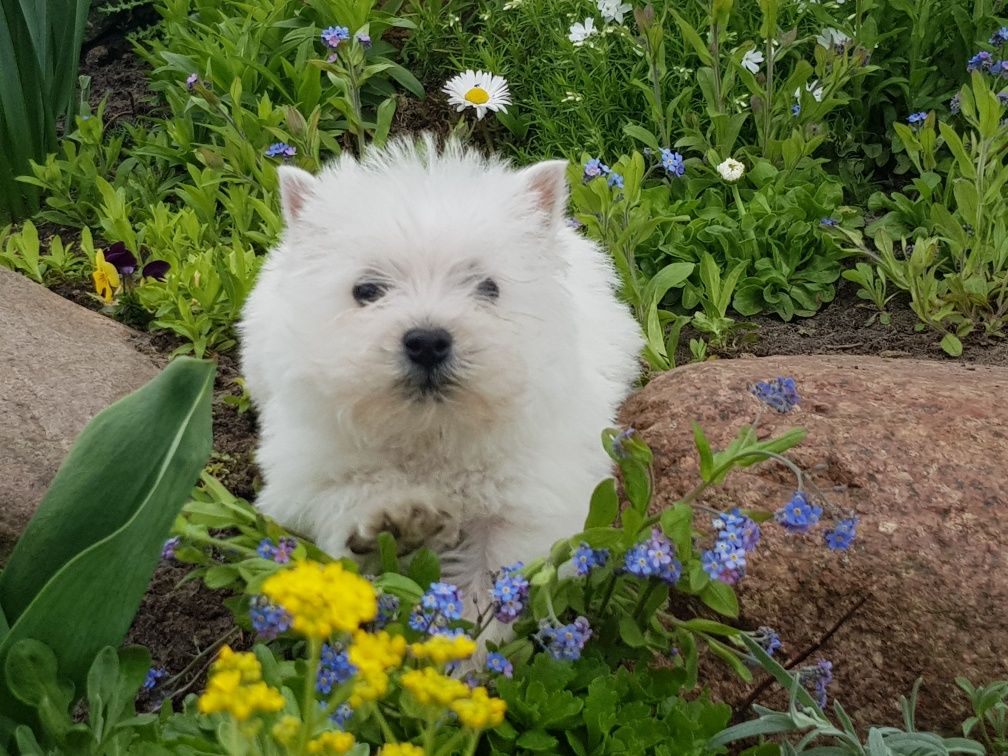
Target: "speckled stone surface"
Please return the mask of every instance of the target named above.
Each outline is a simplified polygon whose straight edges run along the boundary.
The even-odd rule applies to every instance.
[[[97,412],[150,380],[160,370],[157,358],[143,354],[135,348],[136,333],[108,318],[73,303],[15,273],[0,268],[0,565],[4,561],[46,490],[77,434]]]
[[[786,659],[809,652],[807,664],[824,657],[834,662],[835,683],[830,687],[858,725],[901,723],[897,700],[923,674],[918,726],[953,731],[967,714],[968,703],[954,684],[954,676],[965,675],[975,683],[1008,677],[1008,369],[940,362],[837,356],[807,356],[716,361],[686,366],[656,378],[624,405],[621,421],[638,429],[655,453],[658,505],[668,505],[696,484],[698,477],[690,424],[698,420],[717,449],[726,445],[742,422],[751,422],[761,406],[747,391],[748,384],[781,375],[796,377],[802,406],[786,416],[764,411],[758,424],[761,437],[798,425],[808,429],[808,438],[790,454],[840,512],[854,511],[860,519],[857,541],[848,553],[829,552],[822,544],[822,528],[798,537],[769,524],[740,588],[743,628],[769,625],[780,631]],[[781,465],[769,463],[731,475],[725,487],[708,493],[703,503],[719,508],[735,506],[776,509],[788,500],[796,487],[794,477]],[[714,693],[737,705],[747,700],[753,689],[708,665]],[[767,706],[786,704],[771,688],[756,699]],[[828,630],[839,622],[835,632],[823,642]]]

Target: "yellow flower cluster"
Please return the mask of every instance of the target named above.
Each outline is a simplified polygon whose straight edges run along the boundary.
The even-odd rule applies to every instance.
[[[206,689],[198,700],[199,711],[205,714],[227,712],[236,720],[241,722],[260,712],[275,712],[284,708],[284,700],[280,692],[263,682],[261,665],[254,654],[246,652],[237,653],[225,644],[213,665]]]
[[[469,728],[477,730],[496,727],[502,723],[506,710],[506,704],[503,700],[489,697],[486,687],[478,687],[473,689],[468,698],[455,700],[449,707],[457,714],[461,723]]]
[[[353,735],[349,733],[336,731],[326,731],[307,743],[307,752],[311,754],[322,754],[325,756],[333,756],[346,753],[354,746],[355,741]]]
[[[273,575],[264,582],[262,590],[273,602],[283,607],[291,617],[293,629],[306,637],[324,640],[334,632],[353,632],[363,623],[374,619],[377,613],[377,601],[374,588],[367,580],[344,569],[340,563],[323,564],[304,560],[291,568]]]
[[[278,743],[285,744],[289,744],[293,742],[298,735],[301,727],[301,719],[292,715],[286,715],[278,722],[273,727],[271,731],[272,736]]]
[[[424,748],[411,744],[386,743],[381,750],[379,756],[425,756]]]
[[[433,704],[443,707],[447,707],[455,701],[469,696],[470,690],[465,684],[458,680],[442,674],[429,666],[418,670],[410,670],[403,674],[400,679],[402,686],[412,694],[418,702],[424,705]]]
[[[450,662],[465,659],[471,656],[476,651],[476,642],[467,636],[461,635],[451,638],[441,635],[435,635],[423,642],[411,644],[410,649],[413,656],[418,659],[428,659],[438,665],[444,665]]]
[[[357,630],[354,634],[353,641],[348,650],[348,659],[358,670],[348,704],[355,708],[366,702],[382,698],[388,691],[388,670],[401,665],[406,649],[406,642],[404,636],[394,636],[384,631],[372,634]]]

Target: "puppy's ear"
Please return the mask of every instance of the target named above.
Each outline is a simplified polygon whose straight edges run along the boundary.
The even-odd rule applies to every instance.
[[[551,160],[537,163],[519,172],[535,199],[536,205],[546,216],[550,227],[554,227],[560,224],[567,210],[569,190],[566,177],[567,161],[561,160]]]
[[[284,220],[287,226],[292,225],[300,216],[308,199],[313,195],[320,183],[316,177],[304,170],[293,166],[281,165],[278,169],[278,176],[281,198],[281,204]]]

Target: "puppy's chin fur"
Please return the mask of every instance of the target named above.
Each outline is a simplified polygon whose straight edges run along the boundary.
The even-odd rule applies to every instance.
[[[261,437],[258,460],[266,482],[256,505],[285,525],[312,538],[334,557],[349,556],[348,540],[363,544],[391,521],[411,542],[432,544],[444,556],[445,577],[485,604],[490,571],[515,561],[533,559],[581,526],[594,485],[611,471],[599,437],[637,376],[641,337],[634,319],[614,295],[615,274],[606,255],[563,223],[567,197],[563,163],[545,163],[519,171],[450,143],[442,152],[429,140],[398,142],[361,160],[343,157],[316,176],[284,167],[279,178],[287,231],[267,259],[240,322],[244,375],[260,413]],[[415,328],[442,328],[451,335],[451,356],[429,376],[434,388],[424,390],[424,376],[403,352],[404,333]],[[382,295],[363,303],[354,299],[355,286],[363,282],[379,287]],[[437,516],[416,517],[421,509]]]

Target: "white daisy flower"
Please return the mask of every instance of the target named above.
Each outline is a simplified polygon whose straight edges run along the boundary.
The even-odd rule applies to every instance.
[[[760,50],[754,49],[746,52],[741,61],[741,65],[752,73],[756,74],[764,61],[764,55]]]
[[[477,118],[482,119],[488,110],[507,113],[506,106],[512,103],[506,79],[488,72],[476,71],[470,69],[453,77],[446,82],[442,89],[448,96],[449,104],[454,106],[460,112],[467,108],[476,108]]]
[[[744,165],[740,162],[731,158],[730,157],[717,166],[717,171],[724,180],[730,182],[736,182],[742,177],[745,171]]]
[[[828,50],[834,48],[844,48],[852,40],[849,36],[835,28],[825,28],[816,38],[818,44]]]
[[[603,18],[606,22],[619,24],[623,23],[625,14],[632,11],[632,5],[625,3],[621,3],[620,0],[598,0],[597,6]]]
[[[823,87],[818,80],[814,80],[805,85],[805,89],[810,93],[817,102],[821,102],[823,97]],[[795,98],[800,100],[801,96],[801,92],[800,88],[795,90]]]
[[[569,40],[576,46],[581,46],[587,39],[598,31],[594,25],[594,19],[590,17],[584,19],[583,23],[575,23],[570,26]]]

